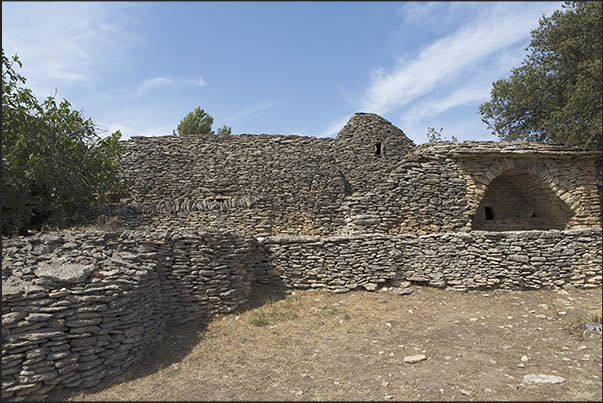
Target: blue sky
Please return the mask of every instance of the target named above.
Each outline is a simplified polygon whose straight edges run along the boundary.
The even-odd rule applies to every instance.
[[[231,125],[234,133],[268,133],[326,137],[334,137],[354,112],[375,112],[392,122],[417,143],[426,142],[427,127],[443,128],[445,137],[453,135],[462,140],[497,140],[481,121],[477,107],[489,98],[492,81],[505,77],[524,60],[531,30],[536,29],[540,17],[562,8],[559,2],[114,2],[2,2],[2,45],[8,55],[19,54],[28,86],[41,99],[56,92],[58,98],[66,98],[107,131],[121,130],[125,138],[137,135],[153,136],[170,134],[184,116],[198,105],[214,117],[214,128]]]

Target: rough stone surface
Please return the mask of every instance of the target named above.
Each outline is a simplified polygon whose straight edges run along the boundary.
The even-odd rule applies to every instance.
[[[62,282],[72,284],[80,283],[84,281],[90,273],[93,271],[94,267],[90,265],[85,265],[74,263],[67,263],[63,260],[53,261],[47,263],[43,262],[38,267],[35,272],[36,275],[41,278],[57,282]]]
[[[437,142],[415,146],[400,129],[375,114],[356,113],[334,139],[275,135],[184,136],[137,137],[122,143],[124,152],[120,162],[122,175],[134,182],[133,193],[111,212],[119,214],[133,227],[160,226],[218,227],[252,235],[323,235],[365,233],[401,234],[405,233],[426,234],[455,231],[486,230],[490,231],[566,229],[601,227],[601,153],[583,151],[575,148],[534,143],[484,142],[469,141],[461,143]],[[494,212],[491,220],[486,217],[486,206]]]
[[[551,232],[545,231],[524,231],[453,233],[418,236],[409,234],[392,236],[373,234],[318,238],[310,242],[305,238],[299,241],[295,236],[266,237],[262,243],[269,258],[265,271],[258,272],[256,280],[263,283],[282,285],[291,288],[322,288],[332,290],[343,288],[375,290],[379,285],[398,284],[406,287],[394,290],[401,294],[412,292],[410,282],[460,290],[479,289],[522,289],[557,288],[567,285],[583,288],[587,288],[594,284],[601,286],[602,234],[600,228]],[[524,259],[516,259],[517,248],[521,248]],[[576,251],[571,255],[566,255],[562,252],[570,247]]]

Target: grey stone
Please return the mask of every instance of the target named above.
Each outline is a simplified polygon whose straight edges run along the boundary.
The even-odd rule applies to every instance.
[[[56,260],[49,263],[44,262],[38,265],[38,267],[35,271],[35,273],[38,277],[43,278],[60,283],[79,284],[85,280],[94,269],[94,265],[85,265],[74,263],[68,263],[63,260]]]
[[[421,361],[426,360],[426,356],[422,354],[418,354],[420,355],[406,356],[403,358],[403,362],[409,364],[413,364]]]
[[[377,289],[378,284],[374,283],[368,283],[363,285],[364,288],[369,291],[373,291]]]
[[[523,380],[523,384],[542,384],[546,383],[555,384],[565,382],[565,378],[553,375],[539,374],[527,374],[529,375],[524,375]]]

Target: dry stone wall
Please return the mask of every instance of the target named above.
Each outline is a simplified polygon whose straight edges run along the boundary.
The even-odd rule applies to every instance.
[[[417,146],[390,122],[374,114],[356,113],[334,139],[273,135],[189,136],[139,137],[123,143],[122,174],[134,184],[131,197],[121,209],[132,227],[169,227],[178,226],[223,228],[252,235],[322,235],[373,233],[392,234],[413,233],[418,235],[444,232],[466,232],[474,229],[497,230],[562,229],[601,227],[601,164],[596,164],[602,153],[584,151],[570,147],[528,143],[490,142],[436,142]],[[491,221],[486,220],[484,207],[498,210]]]
[[[343,207],[346,213],[346,226],[344,233],[351,234],[374,233],[395,234],[412,233],[421,235],[442,232],[468,232],[474,229],[509,230],[593,228],[601,228],[601,190],[596,186],[602,173],[597,168],[597,158],[601,153],[582,151],[561,146],[550,146],[534,143],[468,142],[460,143],[439,142],[421,145],[405,156],[393,172],[372,191],[347,197]],[[514,179],[515,187],[503,186],[498,192],[498,204],[504,204],[502,199],[512,197],[516,199],[521,190],[527,198],[521,204],[532,210],[526,218],[523,211],[517,210],[517,217],[509,221],[496,219],[482,226],[484,210],[479,208],[491,184],[495,187],[499,181],[511,172],[518,174]],[[547,214],[538,216],[544,205],[548,209]]]
[[[366,192],[375,189],[416,145],[398,128],[385,119],[375,114],[365,113],[355,113],[337,135],[333,147],[337,165],[349,183],[353,192]]]
[[[254,238],[237,236],[227,231],[196,232],[192,231],[178,231],[170,236],[170,242],[165,243],[160,251],[167,262],[166,269],[161,277],[160,285],[163,311],[174,325],[197,319],[207,319],[219,313],[229,313],[246,304],[251,291],[251,284],[254,280],[258,265],[262,263],[262,252]]]
[[[25,238],[3,239],[2,300],[2,398],[12,400],[42,399],[58,385],[70,387],[88,387],[98,384],[103,377],[121,373],[160,340],[167,324],[177,324],[192,320],[207,319],[216,314],[231,312],[246,303],[254,273],[255,239],[235,235],[225,231],[205,232],[180,230],[173,233],[133,231],[118,233],[57,233]]]
[[[600,229],[545,231],[447,233],[420,236],[409,234],[395,236],[372,234],[332,237],[308,236],[274,236],[263,238],[236,235],[228,231],[204,231],[182,229],[174,231],[147,231],[56,233],[3,240],[2,319],[3,399],[16,400],[42,399],[57,386],[86,387],[95,385],[104,377],[121,373],[160,340],[166,325],[206,319],[244,307],[255,282],[296,289],[323,288],[338,292],[345,292],[361,287],[372,291],[384,283],[404,287],[412,282],[462,290],[493,288],[522,289],[571,286],[594,287],[601,285],[602,234]]]
[[[489,186],[493,181],[510,172],[519,172],[527,175],[528,181],[517,182],[519,187],[523,186],[529,191],[538,186],[546,187],[539,194],[548,193],[552,194],[545,203],[557,205],[562,203],[570,215],[564,229],[577,228],[601,227],[601,190],[597,185],[602,174],[596,160],[601,156],[601,152],[588,152],[562,146],[548,146],[536,143],[520,143],[479,142],[474,144],[466,143],[447,149],[447,153],[453,155],[460,171],[467,182],[468,202],[467,217],[472,217],[477,213],[477,209]],[[538,198],[537,194],[533,194],[531,199]]]
[[[361,287],[372,291],[384,283],[399,287],[402,294],[412,282],[461,290],[496,288],[519,289],[574,286],[588,288],[602,285],[601,203],[603,198],[601,153],[530,143],[469,142],[456,143],[439,142],[416,146],[397,128],[377,115],[360,113],[353,116],[335,139],[269,135],[138,137],[124,143],[120,167],[122,175],[133,183],[132,194],[121,204],[101,206],[96,213],[123,217],[134,231],[58,233],[2,240],[2,398],[12,400],[41,399],[57,386],[93,386],[103,377],[121,373],[162,337],[166,324],[200,320],[245,307],[254,282],[294,288],[323,288],[341,293]],[[487,232],[474,230],[547,229],[553,227],[559,230]],[[487,206],[495,213],[485,215]]]
[[[134,182],[130,201],[141,214],[135,224],[169,227],[179,226],[224,228],[250,234],[276,233],[330,233],[344,222],[339,208],[346,194],[346,180],[336,166],[331,147],[333,140],[294,136],[258,135],[219,136],[210,138],[191,135],[187,136],[139,137],[123,143],[123,155],[120,163],[123,176]]]
[[[321,139],[310,137],[269,135],[185,136],[137,137],[122,143],[121,172],[133,185],[131,197],[125,201],[137,213],[126,217],[132,227],[159,226],[218,227],[249,234],[332,234],[345,228],[344,200],[354,192],[365,192],[375,188],[415,145],[402,131],[377,115],[360,113],[354,115],[335,139]],[[378,143],[380,148],[379,156],[375,150]]]
[[[410,234],[390,236],[373,234],[332,237],[306,236],[282,236],[266,237],[262,242],[270,258],[264,276],[264,282],[275,281],[292,288],[322,288],[337,292],[345,292],[358,288],[373,290],[386,283],[398,286],[406,282],[415,282],[443,288],[450,287],[458,291],[495,288],[512,289],[532,289],[571,286],[588,288],[602,286],[602,234],[600,229],[560,231],[540,231],[447,233],[419,236]]]

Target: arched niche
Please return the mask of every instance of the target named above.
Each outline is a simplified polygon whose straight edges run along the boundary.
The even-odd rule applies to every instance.
[[[547,183],[536,175],[532,173],[512,168],[505,170],[489,183],[472,220],[472,230],[499,231],[565,229],[573,213],[564,201],[560,199]]]

